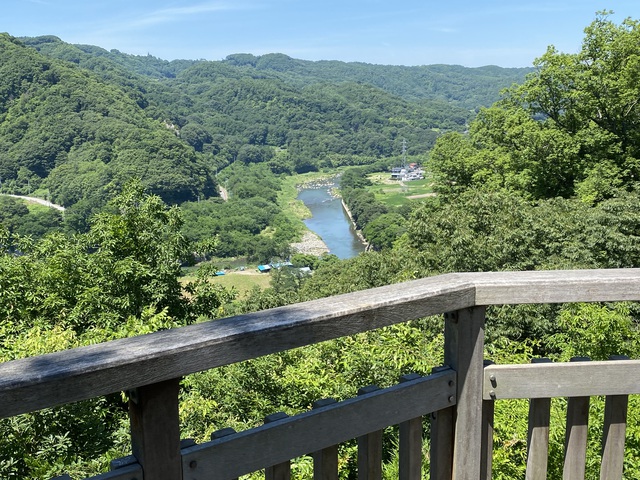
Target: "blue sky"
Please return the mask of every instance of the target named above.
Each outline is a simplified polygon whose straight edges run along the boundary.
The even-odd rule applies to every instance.
[[[399,65],[458,64],[471,67],[491,64],[507,67],[528,66],[552,44],[562,52],[573,53],[579,50],[585,27],[595,19],[595,12],[605,9],[616,11],[612,19],[618,23],[628,16],[640,21],[640,0],[610,0],[606,3],[600,0],[516,0],[512,1],[480,0],[322,0],[4,0],[0,17],[0,30],[16,36],[56,35],[66,42],[89,44],[133,54],[154,56],[169,60],[177,58],[219,60],[233,53],[252,53],[256,55],[275,52],[306,60],[337,60]]]

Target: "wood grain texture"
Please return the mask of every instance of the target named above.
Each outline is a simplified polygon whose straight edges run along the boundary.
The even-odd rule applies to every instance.
[[[265,468],[265,480],[290,480],[291,476],[290,460],[276,465]]]
[[[640,269],[478,273],[448,274],[289,306],[71,350],[0,364],[0,418],[147,385],[268,354],[427,316],[477,305],[582,301],[640,300]]]
[[[175,480],[181,478],[182,471],[181,467],[180,434],[178,406],[179,379],[173,379],[155,384],[142,387],[136,390],[129,402],[129,415],[130,419],[132,451],[134,456],[142,468],[145,480]]]
[[[332,445],[317,451],[312,454],[314,466],[314,480],[338,480],[339,476],[338,467],[338,445]],[[331,398],[326,398],[315,402],[314,401],[313,408],[316,409],[321,408],[329,405],[333,405],[337,403],[335,399]]]
[[[482,411],[484,327],[485,307],[474,307],[453,312],[445,317],[445,363],[457,372],[457,397],[454,421],[453,480],[478,480],[481,476],[482,434]]]
[[[590,397],[573,397],[568,399],[567,412],[565,442],[565,450],[563,472],[563,480],[584,480],[586,467],[586,451],[588,436],[589,405],[590,401]]]
[[[358,451],[358,480],[382,480],[382,446],[383,430],[378,430],[359,437],[357,438]]]
[[[528,430],[527,453],[526,480],[546,480],[547,476],[548,462],[549,440],[550,410],[551,400],[548,398],[530,399],[529,411]]]
[[[399,480],[420,480],[422,477],[421,473],[422,465],[422,416],[402,423],[399,425]]]
[[[452,274],[363,291],[189,326],[5,363],[0,366],[0,418],[116,392],[123,391],[177,377],[293,348],[370,330],[442,312],[450,308],[462,308],[473,304],[474,288]]]
[[[525,365],[493,365],[485,368],[484,377],[483,398],[489,400],[494,395],[496,399],[519,398],[539,398],[634,394],[640,393],[640,360],[616,360],[608,361],[553,363],[545,363]],[[495,379],[494,385],[490,379],[492,375]]]
[[[482,434],[481,457],[481,480],[491,480],[492,476],[493,443],[495,403],[492,399],[487,401],[483,401],[482,410]]]
[[[329,447],[443,408],[451,404],[449,399],[455,392],[455,372],[447,370],[432,375],[315,409],[304,413],[186,449],[182,451],[183,478],[191,480],[210,480],[234,478],[290,459]],[[246,452],[252,452],[249,457]]]
[[[431,418],[430,447],[430,480],[451,480],[452,475],[453,455],[454,406],[432,413]]]
[[[334,446],[327,447],[312,454],[314,465],[314,480],[338,480],[338,445],[332,445]]]
[[[603,431],[602,458],[600,476],[600,480],[618,480],[622,479],[623,472],[626,428],[628,405],[628,395],[616,395],[614,396],[607,396],[605,402],[605,413]]]
[[[464,274],[468,281],[476,287],[476,305],[582,302],[636,300],[640,300],[640,269],[595,269],[593,270],[570,270],[474,273]]]

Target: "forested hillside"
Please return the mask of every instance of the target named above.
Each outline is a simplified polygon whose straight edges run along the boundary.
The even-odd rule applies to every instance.
[[[498,97],[500,89],[523,77],[528,69],[470,68],[440,66],[417,68],[300,61],[276,54],[257,58],[237,55],[221,62],[193,61],[166,61],[150,56],[135,56],[86,45],[70,45],[53,36],[17,39],[5,34],[0,39],[0,192],[37,195],[69,208],[64,220],[67,229],[87,231],[90,216],[99,211],[129,178],[136,178],[170,205],[216,198],[218,173],[225,182],[231,176],[239,180],[227,186],[233,201],[260,203],[259,198],[273,199],[279,188],[271,177],[350,165],[368,164],[399,155],[403,139],[409,144],[409,154],[424,158],[440,134],[451,131],[464,132],[479,106],[489,106]],[[212,228],[188,229],[192,241],[224,233],[227,254],[255,254],[265,259],[282,251],[296,234],[279,219],[277,206],[265,223],[262,216],[250,215],[253,206],[229,205],[238,226],[230,230],[220,221],[203,222]],[[279,231],[275,239],[255,236],[268,225]],[[256,189],[255,178],[262,178],[262,186]],[[256,164],[268,168],[257,173]]]
[[[4,192],[27,194],[45,187],[55,202],[68,206],[83,201],[102,205],[110,195],[109,190],[118,189],[128,178],[137,177],[152,191],[172,204],[215,194],[216,186],[211,169],[195,151],[179,139],[170,124],[150,117],[146,111],[148,102],[139,91],[110,82],[72,64],[47,58],[6,35],[1,35],[0,43],[0,175]]]
[[[0,164],[3,190],[48,189],[55,200],[81,191],[70,203],[113,197],[100,214],[86,219],[85,233],[58,232],[39,240],[20,234],[17,205],[7,201],[0,236],[0,310],[4,311],[0,346],[4,360],[251,311],[453,271],[640,267],[640,114],[638,77],[640,70],[640,23],[630,19],[617,26],[603,12],[587,27],[581,52],[567,55],[551,47],[502,99],[474,114],[481,94],[463,81],[445,88],[428,82],[420,94],[414,72],[440,72],[481,77],[480,85],[512,81],[521,71],[437,67],[409,69],[382,67],[374,82],[365,78],[379,66],[299,61],[280,55],[234,55],[221,62],[170,62],[66,44],[51,36],[20,41],[2,35],[0,73]],[[427,319],[189,376],[181,384],[182,432],[201,441],[221,427],[247,428],[275,410],[292,414],[307,409],[317,398],[354,396],[363,384],[389,385],[406,372],[426,373],[441,361],[442,326],[439,318]],[[245,299],[215,283],[208,263],[188,285],[179,283],[180,267],[202,253],[265,255],[283,253],[297,228],[276,202],[282,188],[281,175],[353,164],[343,175],[346,195],[358,205],[358,221],[376,226],[375,217],[398,227],[376,250],[342,262],[331,256],[297,259],[311,263],[315,273],[307,278],[281,271],[273,273],[270,289],[253,289]],[[106,470],[109,459],[128,454],[123,399],[115,396],[0,421],[0,476],[7,478],[48,478],[66,471],[79,476]],[[616,304],[495,306],[487,310],[487,357],[500,361],[524,363],[542,355],[561,362],[579,354],[600,360],[617,353],[640,359],[640,308],[634,302]],[[438,194],[392,212],[378,207],[366,190],[368,169],[385,165],[399,152],[402,138],[408,139],[412,155],[424,155]],[[499,479],[524,478],[528,404],[516,402],[496,406],[493,476]],[[640,399],[630,397],[625,478],[638,478]],[[563,448],[560,434],[550,442],[549,478],[561,477]],[[354,444],[344,444],[339,452],[345,478],[355,478]],[[385,479],[397,476],[397,457],[392,441],[385,441]],[[231,195],[227,202],[214,196],[214,173]],[[293,467],[304,478],[309,472],[308,460],[296,459]],[[553,408],[553,424],[558,422],[567,403],[560,398]],[[587,478],[597,478],[598,461],[588,461]],[[601,445],[590,439],[589,458],[596,458]],[[602,399],[593,399],[593,414],[602,416]],[[175,195],[169,187],[175,184],[189,187]],[[142,179],[120,187],[128,176]],[[471,95],[457,100],[466,88]]]

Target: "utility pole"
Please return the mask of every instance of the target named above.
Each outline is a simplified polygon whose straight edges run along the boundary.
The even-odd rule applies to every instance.
[[[402,159],[403,163],[402,167],[406,169],[407,165],[406,158],[406,139],[403,138],[402,143]]]

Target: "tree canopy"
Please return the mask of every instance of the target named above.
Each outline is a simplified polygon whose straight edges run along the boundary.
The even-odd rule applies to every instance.
[[[437,173],[439,191],[443,194],[454,193],[471,187],[489,190],[504,188],[534,199],[577,196],[585,201],[594,202],[613,196],[618,188],[639,181],[638,160],[640,153],[638,90],[638,40],[640,36],[640,26],[637,21],[628,19],[617,25],[608,19],[607,12],[601,12],[593,23],[586,28],[581,51],[575,54],[560,53],[553,47],[534,62],[536,69],[522,85],[513,87],[506,92],[505,98],[490,108],[482,110],[470,127],[469,135],[448,134],[438,141],[432,153],[432,168]]]

